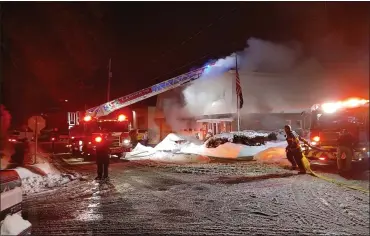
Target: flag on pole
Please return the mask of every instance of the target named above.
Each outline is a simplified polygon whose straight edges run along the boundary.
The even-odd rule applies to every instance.
[[[243,100],[243,96],[242,91],[241,84],[238,71],[238,69],[236,66],[236,93],[238,97],[239,95],[239,108],[240,110],[243,106],[244,101]]]

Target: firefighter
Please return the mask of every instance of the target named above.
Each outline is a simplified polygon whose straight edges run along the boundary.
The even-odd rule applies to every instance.
[[[14,149],[14,153],[11,157],[11,163],[16,166],[23,166],[24,164],[25,157],[28,155],[29,151],[29,146],[28,139],[26,138],[24,138],[15,144]]]
[[[206,141],[211,138],[213,137],[213,133],[212,129],[209,129],[205,137],[204,141]]]
[[[338,145],[337,154],[338,152],[337,159],[337,163],[338,171],[340,174],[344,173],[348,173],[351,169],[351,164],[353,156],[353,150],[355,142],[355,140],[353,136],[345,129],[344,128],[341,132],[339,137],[337,141]],[[345,155],[345,158],[342,158],[343,154]]]
[[[298,165],[299,170],[299,174],[305,174],[306,172],[302,159],[303,157],[303,152],[300,143],[300,141],[306,142],[306,140],[305,140],[299,136],[296,132],[292,130],[290,125],[285,125],[284,129],[286,134],[286,138],[288,145],[286,148],[286,154],[288,159],[291,163],[292,165],[292,169],[296,169]]]
[[[109,140],[107,136],[102,136],[101,141],[96,143],[96,153],[97,161],[96,159],[97,167],[97,172],[98,176],[94,179],[97,180],[109,180],[108,175],[108,171],[109,161],[110,157]]]
[[[143,136],[142,143],[144,146],[148,146],[149,138],[148,131],[145,131],[145,132]]]
[[[130,131],[129,134],[131,142],[132,148],[133,149],[135,148],[138,143],[138,130],[136,129],[134,129]]]

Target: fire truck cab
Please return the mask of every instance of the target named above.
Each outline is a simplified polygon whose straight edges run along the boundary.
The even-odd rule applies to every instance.
[[[116,157],[120,158],[127,152],[131,151],[131,142],[129,136],[130,125],[129,121],[126,116],[121,114],[115,119],[108,119],[107,117],[93,118],[90,116],[85,116],[82,122],[80,120],[79,125],[73,126],[70,130],[70,139],[68,146],[71,152],[75,156],[81,156],[85,159],[95,159],[95,148],[97,143],[101,142],[106,141],[110,142],[110,151],[111,157]],[[106,139],[102,137],[108,137]]]
[[[337,140],[341,131],[344,129],[348,130],[355,138],[356,142],[354,150],[353,161],[369,161],[369,100],[352,98],[344,101],[333,102],[321,104],[315,104],[311,109],[310,144],[313,148],[306,146],[305,150],[305,154],[308,159],[327,162],[336,160],[337,148]]]

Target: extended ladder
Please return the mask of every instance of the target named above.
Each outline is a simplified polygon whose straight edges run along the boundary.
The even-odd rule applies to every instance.
[[[89,115],[93,117],[98,117],[105,116],[109,114],[114,111],[146,99],[178,87],[195,80],[200,78],[202,75],[211,65],[208,65],[203,67],[175,77],[147,88],[138,91],[124,96],[103,104],[89,109],[86,111],[86,115]],[[75,119],[69,119],[69,126],[79,125],[79,116],[77,111],[74,116],[71,111],[68,116]]]
[[[138,91],[111,101],[87,110],[85,113],[94,117],[98,117],[107,115],[114,111],[146,99],[175,88],[197,79],[201,77],[201,76],[209,66],[203,67],[181,75],[165,81],[144,89]]]

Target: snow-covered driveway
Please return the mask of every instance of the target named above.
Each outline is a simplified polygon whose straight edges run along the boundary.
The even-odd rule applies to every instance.
[[[96,184],[92,180],[95,176],[95,165],[70,166],[74,170],[87,176],[87,181],[78,182],[72,186],[51,192],[26,197],[25,210],[32,225],[34,235],[159,235],[334,235],[367,235],[369,231],[369,195],[339,187],[308,175],[298,175],[275,165],[267,165],[257,162],[175,164],[166,164],[147,161],[132,161],[112,164],[110,170],[111,183],[102,185]]]

